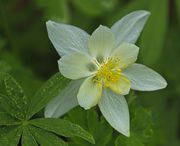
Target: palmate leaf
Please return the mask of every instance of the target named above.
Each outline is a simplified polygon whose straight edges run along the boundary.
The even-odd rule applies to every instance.
[[[16,105],[14,102],[10,97],[0,94],[0,104],[1,108],[3,108],[7,113],[16,118],[20,120],[22,120],[24,117],[24,112],[20,110],[17,106],[16,108],[17,103]]]
[[[22,136],[21,142],[22,146],[36,146],[39,144],[45,146],[64,146],[68,145],[58,136],[72,137],[76,136],[84,139],[90,142],[94,143],[94,140],[91,134],[86,131],[79,126],[70,122],[64,120],[58,119],[47,119],[43,118],[30,120],[30,118],[45,106],[49,100],[56,96],[68,82],[65,78],[63,78],[57,74],[44,84],[44,85],[35,95],[32,99],[32,101],[28,101],[24,96],[23,90],[20,86],[10,75],[6,75],[5,80],[4,79],[7,95],[0,94],[0,146],[17,146]],[[26,109],[28,109],[28,113],[27,114]]]
[[[19,120],[11,116],[5,112],[1,111],[3,112],[0,111],[0,125],[15,125],[19,124]]]
[[[45,146],[68,146],[68,144],[66,143],[60,138],[56,135],[50,132],[48,132],[42,129],[31,126],[29,126],[29,129],[32,134],[40,145]],[[24,146],[26,146],[25,144]]]
[[[68,115],[69,116],[65,117],[74,123],[78,124],[91,133],[92,133],[93,137],[94,137],[96,142],[94,146],[108,146],[109,143],[112,138],[112,134],[113,130],[111,126],[105,121],[103,117],[99,117],[96,111],[93,109],[86,111],[80,108],[77,108],[68,113]],[[70,146],[91,146],[91,145],[93,146],[93,144],[88,143],[85,141],[76,137],[77,138],[73,138],[71,144],[70,142]]]
[[[63,88],[69,83],[69,80],[65,78],[59,73],[56,74],[45,83],[37,92],[32,98],[29,104],[28,111],[28,118],[32,117],[34,114],[38,112],[47,105],[48,102],[60,93]]]
[[[3,127],[2,129],[1,127],[0,136],[0,146],[17,146],[19,142],[19,140],[21,136],[22,132],[22,128],[20,127]]]
[[[29,127],[25,127],[23,131],[22,136],[21,142],[22,146],[38,146],[38,142],[37,144],[36,140],[31,133],[28,128]]]
[[[26,114],[27,101],[27,97],[26,97],[22,88],[10,75],[6,74],[4,78],[5,90],[6,88],[7,97],[11,98],[9,99],[14,108],[22,114],[22,117],[21,116],[17,118],[23,118],[24,118]]]
[[[58,119],[48,118],[44,119],[46,118],[43,118],[39,119],[32,120],[29,122],[33,125],[46,130],[49,131],[53,132],[59,135],[61,135],[67,137],[76,137],[74,136],[80,137],[90,142],[91,143],[95,143],[95,142],[91,134],[90,134],[79,126],[70,122],[66,120]]]

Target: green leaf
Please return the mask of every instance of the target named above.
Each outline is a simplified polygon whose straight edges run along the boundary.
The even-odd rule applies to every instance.
[[[22,131],[21,127],[13,127],[15,128],[3,127],[5,128],[1,128],[0,141],[0,146],[17,146],[19,142],[22,132]]]
[[[1,112],[0,110],[0,125],[15,125],[19,124],[19,121],[15,118],[11,116],[5,112]]]
[[[12,99],[12,98],[9,97],[4,95],[0,94],[0,107],[9,114],[14,117],[20,120],[24,119],[24,113],[20,110],[22,109],[17,108],[16,105]]]
[[[168,24],[168,0],[159,1],[155,0],[151,0],[147,2],[147,4],[148,8],[151,13],[151,16],[142,34],[142,36],[140,40],[140,46],[141,50],[140,52],[140,56],[142,60],[145,64],[152,65],[157,62],[160,57],[161,53],[163,50],[165,40]],[[161,6],[161,8],[158,7]]]
[[[23,131],[21,142],[22,146],[38,146],[38,145],[35,139],[29,130],[28,127],[25,127]]]
[[[80,137],[92,143],[94,143],[94,140],[91,134],[86,131],[79,126],[68,121],[60,119],[47,118],[45,119],[38,119],[32,120],[29,122],[33,125],[46,130],[49,131],[53,132],[59,135],[61,135],[67,137],[73,137],[75,136]]]
[[[23,90],[20,85],[16,82],[14,78],[7,74],[8,75],[5,75],[4,79],[5,87],[7,94],[11,101],[13,107],[14,107],[23,114],[23,118],[24,117],[26,116],[27,100],[27,99],[23,91]]]
[[[46,106],[50,100],[57,96],[61,91],[69,82],[69,80],[65,78],[59,73],[56,74],[45,83],[37,92],[32,98],[29,104],[28,113],[28,118],[32,117],[32,116]]]
[[[50,132],[48,132],[42,129],[31,126],[29,128],[31,132],[39,144],[43,146],[68,146],[61,138]]]
[[[111,126],[107,123],[103,117],[99,116],[98,116],[97,112],[93,109],[86,111],[85,111],[81,108],[77,108],[68,113],[67,119],[68,119],[74,123],[78,124],[91,133],[93,133],[92,134],[96,141],[95,146],[107,146],[110,141],[112,138],[112,134],[113,130]],[[72,141],[73,141],[71,145],[74,146],[74,145],[81,146],[85,146],[83,145],[90,146],[94,144],[90,144],[83,140],[78,138],[73,138]]]

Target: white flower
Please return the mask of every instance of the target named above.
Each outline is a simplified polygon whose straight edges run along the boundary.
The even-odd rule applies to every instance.
[[[74,80],[65,90],[65,91],[47,106],[45,114],[48,117],[56,117],[60,116],[73,107],[77,105],[77,103],[73,98],[77,97],[79,105],[85,109],[89,109],[98,104],[102,113],[106,119],[116,130],[129,137],[129,112],[127,103],[123,95],[129,94],[130,89],[142,91],[151,91],[161,89],[166,87],[167,83],[159,74],[145,66],[140,64],[134,63],[137,59],[139,48],[134,44],[141,32],[149,15],[149,12],[140,10],[142,11],[136,11],[126,16],[117,22],[110,28],[100,25],[90,36],[84,31],[76,27],[70,25],[60,24],[50,21],[47,22],[47,26],[49,37],[61,58],[58,62],[60,71],[64,77]]]

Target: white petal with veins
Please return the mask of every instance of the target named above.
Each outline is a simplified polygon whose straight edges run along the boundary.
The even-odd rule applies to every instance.
[[[127,103],[124,97],[124,96],[117,94],[112,91],[108,89],[104,90],[103,89],[103,94],[101,99],[99,103],[99,107],[102,113],[105,118],[113,128],[117,129],[116,130],[124,135],[129,137],[130,135],[129,128],[130,130],[129,117],[129,112]]]
[[[89,45],[88,43],[89,49],[89,50],[91,54],[93,57],[98,59],[100,57],[104,57],[108,56],[112,48],[113,48],[114,42],[115,41],[114,38],[113,34],[109,28],[105,26],[100,25],[93,33],[90,38],[89,41]]]
[[[132,89],[142,91],[152,91],[162,89],[166,87],[167,85],[167,83],[165,79],[159,74],[153,70],[145,66],[146,65],[139,64],[135,63],[137,64],[133,64],[126,69],[125,68],[124,73],[128,78],[131,82],[132,86]]]
[[[88,77],[82,84],[77,95],[78,101],[81,107],[86,108],[84,109],[89,109],[94,106],[98,103],[101,97],[102,91],[102,85],[100,84],[95,83],[93,80],[94,76],[90,76],[92,77]]]
[[[139,54],[139,49],[136,45],[128,43],[124,43],[122,44],[117,48],[113,50],[115,51],[113,51],[111,56],[112,58],[116,58],[119,59],[119,66],[120,68],[124,68],[133,63],[137,60],[138,52]]]
[[[52,21],[48,21],[46,24],[48,32],[49,39],[50,39],[56,50],[59,54],[61,56],[65,55],[66,54],[70,54],[75,51],[81,52],[88,53],[88,44],[89,34],[88,34],[83,30],[77,27],[70,25],[66,24],[58,23]]]
[[[67,55],[65,55],[58,61],[59,67],[59,69],[63,76],[64,76],[71,79],[79,79],[85,77],[87,77],[94,74],[97,69],[97,67],[96,66],[88,55],[81,53],[75,52]]]

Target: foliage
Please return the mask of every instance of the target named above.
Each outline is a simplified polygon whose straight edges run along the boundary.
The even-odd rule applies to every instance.
[[[6,92],[6,95],[0,94],[0,104],[1,108],[0,114],[1,118],[0,119],[0,136],[1,134],[0,141],[0,145],[17,146],[22,135],[21,141],[23,146],[30,145],[38,145],[38,144],[46,146],[53,145],[64,146],[68,144],[61,139],[63,138],[56,136],[59,135],[66,137],[73,137],[75,136],[80,137],[94,144],[94,138],[86,131],[79,126],[68,121],[60,119],[46,118],[33,118],[32,116],[41,110],[49,101],[52,97],[56,96],[61,88],[66,85],[66,80],[58,74],[54,76],[46,83],[43,86],[35,95],[32,99],[28,100],[21,87],[10,75],[6,74],[4,76],[4,84]],[[35,101],[38,99],[42,99],[37,102]]]

